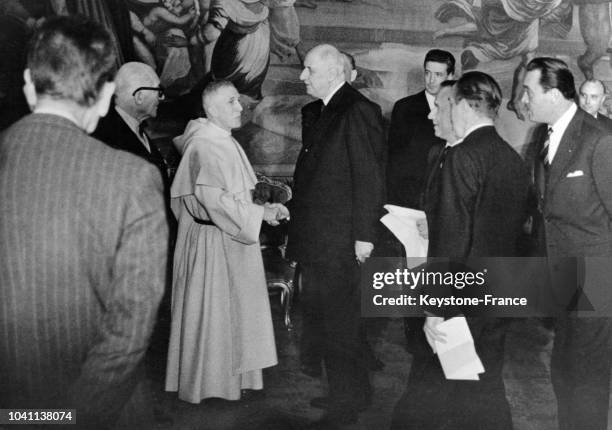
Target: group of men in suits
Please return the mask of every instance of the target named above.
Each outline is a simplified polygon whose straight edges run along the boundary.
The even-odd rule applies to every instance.
[[[516,257],[525,225],[530,225],[537,256],[579,259],[582,290],[605,290],[612,247],[612,134],[602,121],[577,107],[573,76],[565,63],[554,58],[535,58],[526,67],[523,98],[530,120],[544,124],[536,134],[534,155],[527,165],[497,133],[493,124],[503,97],[496,81],[484,72],[467,72],[454,82],[454,59],[447,51],[431,50],[425,58],[425,91],[396,103],[387,147],[380,108],[348,84],[343,54],[331,45],[318,45],[307,54],[300,78],[315,101],[303,107],[303,145],[296,164],[287,256],[300,263],[303,279],[304,322],[301,353],[306,365],[319,366],[322,357],[328,379],[329,395],[312,403],[327,410],[323,422],[332,426],[353,423],[372,398],[360,318],[359,267],[371,256],[381,233],[379,220],[385,200],[426,211],[430,256],[461,260],[471,257]],[[114,58],[110,36],[100,26],[78,17],[58,17],[41,24],[28,55],[24,92],[33,112],[9,128],[0,138],[0,334],[6,345],[0,351],[0,399],[6,407],[78,407],[80,424],[92,428],[107,428],[122,422],[127,428],[150,427],[150,422],[125,406],[134,403],[143,404],[139,372],[165,284],[168,243],[168,168],[141,125],[146,118],[154,117],[163,91],[153,70],[142,64],[126,63],[113,81]],[[429,312],[415,351],[407,391],[395,409],[393,428],[437,429],[446,428],[511,429],[512,423],[502,378],[505,320],[467,317],[485,372],[479,381],[447,381],[427,344],[444,338],[437,327],[445,318],[456,316],[456,308]],[[612,359],[612,318],[580,318],[565,311],[554,321],[555,338],[551,367],[561,430],[606,429],[607,423],[610,370]],[[552,282],[552,298],[567,297]],[[86,135],[95,131],[107,146]],[[530,188],[535,196],[533,209],[528,207]],[[591,83],[580,87],[585,101]],[[111,149],[118,144],[128,152]]]
[[[602,95],[604,88],[599,81],[588,81],[581,86],[581,104],[587,112],[578,108],[573,76],[565,63],[554,58],[537,58],[528,63],[522,100],[532,121],[545,124],[538,128],[526,165],[496,132],[493,123],[502,94],[493,79],[480,72],[465,73],[458,81],[444,81],[435,101],[435,108],[430,114],[436,135],[448,141],[443,150],[433,150],[420,204],[428,216],[429,257],[445,257],[460,261],[466,258],[533,255],[547,257],[546,275],[551,293],[539,299],[553,303],[557,312],[554,326],[555,338],[551,364],[551,376],[558,403],[558,422],[561,429],[606,429],[607,423],[612,342],[611,321],[606,310],[610,302],[606,284],[610,274],[612,211],[611,129],[602,115],[597,115],[602,99],[590,100],[588,94]],[[446,381],[426,341],[443,340],[443,335],[435,328],[446,317],[456,315],[457,308],[446,314],[429,313],[423,329],[425,336],[419,336],[406,392],[396,407],[393,428],[473,428],[486,429],[513,428],[501,376],[505,325],[500,319],[467,317],[476,347],[486,370],[480,381]],[[581,318],[573,311],[579,291],[596,298],[599,318]],[[527,227],[534,245],[526,255],[518,245]],[[575,282],[559,282],[560,274],[554,272],[579,274]],[[562,266],[568,262],[579,269],[575,273]],[[550,309],[550,303],[544,303],[542,309]]]
[[[438,151],[434,162],[430,164],[423,200],[423,207],[427,217],[429,245],[428,256],[446,258],[459,263],[477,257],[513,257],[517,255],[518,245],[527,212],[529,181],[527,170],[520,156],[496,132],[494,122],[502,100],[501,90],[493,78],[484,73],[475,71],[466,73],[456,81],[444,81],[435,99],[435,110],[429,115],[433,120],[436,135],[446,141],[444,148]],[[429,308],[422,333],[417,333],[412,350],[414,357],[405,393],[396,406],[392,425],[393,429],[439,429],[444,428],[467,429],[512,429],[512,423],[509,405],[505,397],[502,374],[506,323],[504,319],[467,316],[467,322],[485,370],[479,381],[446,380],[437,357],[429,346],[434,340],[445,341],[437,326],[447,318],[458,316],[464,309],[449,308]]]

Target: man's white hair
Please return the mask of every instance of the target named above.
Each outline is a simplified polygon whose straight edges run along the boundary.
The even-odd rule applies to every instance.
[[[137,88],[145,86],[153,86],[157,84],[158,77],[154,69],[145,63],[137,62],[129,62],[122,65],[118,71],[115,80],[116,87],[115,92],[116,104],[120,106],[133,102],[133,93]]]

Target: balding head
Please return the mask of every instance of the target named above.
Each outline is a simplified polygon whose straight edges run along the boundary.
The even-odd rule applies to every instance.
[[[153,89],[159,88],[160,81],[155,71],[149,65],[138,62],[128,62],[121,66],[116,76],[115,103],[129,114],[140,121],[147,118],[156,116],[158,103],[162,93]],[[136,91],[140,88],[153,88],[151,89],[143,89]]]
[[[333,90],[337,86],[345,81],[344,72],[344,57],[338,49],[331,45],[323,44],[315,47],[307,53],[304,63],[304,69],[300,75],[300,79],[305,82],[307,93],[316,98],[323,99],[329,95]]]
[[[584,81],[579,90],[579,101],[580,107],[595,118],[605,99],[606,89],[602,81],[594,79]]]

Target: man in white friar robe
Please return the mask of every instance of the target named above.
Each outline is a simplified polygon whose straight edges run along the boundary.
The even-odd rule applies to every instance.
[[[204,90],[202,100],[208,119],[200,118],[189,122],[183,135],[176,138],[175,143],[183,155],[171,189],[171,206],[179,224],[174,260],[172,310],[172,319],[166,379],[166,391],[178,391],[179,399],[193,403],[212,397],[238,401],[242,389],[263,389],[262,369],[278,364],[265,276],[258,237],[262,221],[277,226],[278,220],[288,217],[288,210],[281,204],[258,205],[252,202],[251,192],[256,184],[255,174],[243,150],[231,134],[231,130],[241,125],[241,108],[238,91],[230,82],[219,81],[211,84]]]

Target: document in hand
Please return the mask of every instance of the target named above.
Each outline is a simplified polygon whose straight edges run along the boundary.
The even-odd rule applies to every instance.
[[[425,262],[425,257],[427,256],[428,240],[423,238],[419,233],[417,226],[417,221],[426,219],[426,214],[422,211],[388,204],[383,206],[389,213],[385,215],[381,218],[381,222],[395,235],[405,248],[409,268],[415,267]]]
[[[439,324],[437,328],[445,334],[446,343],[435,341],[434,350],[437,354],[443,369],[446,379],[453,380],[479,380],[479,374],[485,371],[481,361],[476,352],[472,335],[466,320],[464,317],[454,317]]]

